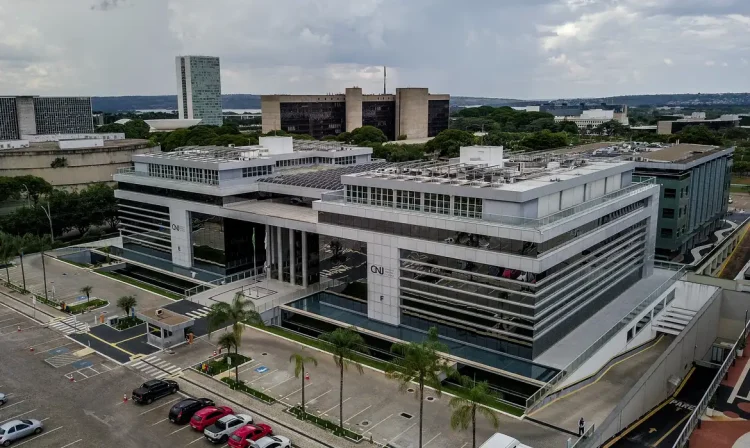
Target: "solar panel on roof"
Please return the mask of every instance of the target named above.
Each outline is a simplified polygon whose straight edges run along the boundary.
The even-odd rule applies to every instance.
[[[358,173],[386,167],[396,164],[385,162],[375,162],[370,164],[356,165],[322,171],[311,172],[285,175],[284,174],[274,177],[259,179],[260,182],[329,190],[337,190],[343,188],[341,181],[341,176],[344,175]]]

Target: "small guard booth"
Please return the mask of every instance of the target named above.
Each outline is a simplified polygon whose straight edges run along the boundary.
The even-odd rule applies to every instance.
[[[137,317],[147,323],[146,327],[147,343],[161,350],[167,350],[186,343],[189,330],[195,323],[194,319],[188,317],[163,308],[154,308],[136,312]]]

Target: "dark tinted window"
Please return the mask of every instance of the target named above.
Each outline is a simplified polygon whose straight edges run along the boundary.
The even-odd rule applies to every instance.
[[[232,434],[231,439],[238,442],[242,441],[242,438],[237,435],[233,435]]]

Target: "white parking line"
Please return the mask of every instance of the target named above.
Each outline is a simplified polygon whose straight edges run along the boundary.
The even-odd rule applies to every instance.
[[[257,378],[247,383],[247,384],[251,384],[256,381],[268,375],[277,371],[278,371],[278,369],[274,369],[274,370],[267,372],[266,372],[262,374]]]
[[[461,447],[461,448],[465,448],[468,444],[468,442],[465,442]]]
[[[0,323],[15,319],[18,317],[16,316],[6,319],[2,320],[0,320]],[[0,317],[2,317],[1,315]]]
[[[339,407],[339,403],[337,403],[337,404],[321,414],[326,415],[327,415],[327,413],[336,408]],[[342,405],[346,402],[352,397],[349,397],[342,401],[341,404]]]
[[[37,351],[34,353],[35,355],[44,354],[49,354],[50,351],[60,348],[75,344],[78,344],[75,342],[68,342],[68,343],[55,347],[45,350]]]
[[[82,441],[84,439],[79,439],[75,441],[61,447],[59,448],[66,448],[71,446],[77,443]]]
[[[179,398],[175,398],[163,404],[148,410],[141,413],[138,415],[143,415],[147,413],[151,412],[155,410],[168,405],[178,400],[179,400]]]
[[[318,399],[332,391],[332,389],[329,389],[329,390],[323,393],[308,401],[307,403],[310,404]]]
[[[191,428],[189,424],[184,426],[183,427],[172,432],[168,435],[172,435],[176,433],[185,429]]]
[[[390,414],[390,415],[374,425],[369,428],[367,428],[367,432],[372,432],[372,430],[393,416],[395,414]]]
[[[5,410],[22,403],[26,401],[27,400],[22,400],[17,402],[16,402],[12,404],[5,406],[2,408],[0,408],[0,411]]]
[[[204,439],[204,436],[202,436],[185,445],[186,446],[188,446],[199,441]]]
[[[416,426],[416,422],[400,433],[393,438],[388,442],[390,443],[396,440],[401,436],[411,429],[415,426]]]
[[[256,361],[258,362],[254,362],[248,366],[248,367],[244,369],[239,371],[240,374],[252,369],[260,363],[260,361]]]
[[[344,423],[347,423],[352,419],[358,415],[359,415],[370,408],[373,405],[370,405],[368,406],[357,413],[348,418],[349,419],[344,420]]]
[[[301,388],[300,388],[283,397],[282,396],[282,400],[287,398],[295,394],[300,391],[301,391]],[[311,384],[313,383],[309,383],[308,386]]]
[[[41,343],[35,344],[27,347],[27,349],[48,343],[53,341],[62,339],[66,339],[65,335],[60,337],[54,338]]]
[[[164,418],[164,419],[158,421],[152,424],[151,426],[154,426],[163,422],[167,420],[168,420],[168,418]]]
[[[439,433],[436,435],[431,439],[425,443],[424,442],[423,448],[430,444],[433,441],[439,436],[442,434],[440,433]]]
[[[37,408],[33,409],[9,418],[7,419],[8,421],[13,420],[24,415],[28,414],[37,410]]]
[[[35,437],[30,438],[23,442],[19,443],[15,445],[16,447],[37,439],[53,432],[62,428],[63,428],[63,426],[59,426],[59,427],[43,432]]]
[[[297,377],[292,376],[288,378],[271,386],[265,389],[267,390],[267,391],[284,383],[292,379],[294,379]]]
[[[0,326],[0,330],[5,329],[3,328],[8,328],[16,326],[20,324],[21,321],[19,321],[19,323],[16,323],[1,327]]]

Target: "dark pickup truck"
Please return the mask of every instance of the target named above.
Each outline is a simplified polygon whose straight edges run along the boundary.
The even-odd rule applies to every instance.
[[[132,398],[136,403],[143,404],[150,404],[155,400],[170,394],[176,393],[179,389],[179,385],[175,381],[169,380],[151,380],[144,383],[132,392]]]

